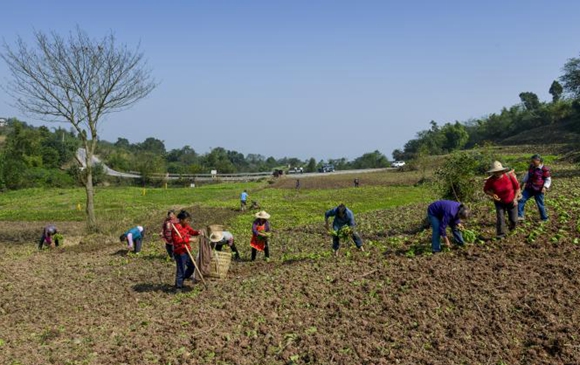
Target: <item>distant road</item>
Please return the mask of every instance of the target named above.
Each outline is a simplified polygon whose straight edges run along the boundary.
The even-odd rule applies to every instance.
[[[224,174],[210,175],[212,174],[178,175],[180,174],[159,175],[160,179],[164,177],[169,180],[184,179],[190,179],[193,181],[211,181],[215,180],[226,181],[243,181],[258,180],[267,177],[272,176],[272,172],[262,172],[258,173],[246,173]],[[377,172],[391,170],[397,170],[397,168],[380,168],[376,169],[342,170],[324,173],[317,172],[313,173],[299,173],[287,174],[283,176],[294,178],[304,178],[322,176],[326,176],[350,174],[359,174]],[[97,157],[93,156],[92,161],[93,165],[98,164],[102,165],[106,174],[112,176],[123,178],[140,178],[141,176],[135,173],[126,173],[117,171],[112,169],[106,165]],[[77,151],[77,158],[81,163],[82,168],[86,168],[85,159],[86,161],[86,153],[85,149],[79,148]]]
[[[140,178],[140,175],[136,174],[119,172],[112,169],[103,163],[101,161],[98,157],[94,156],[92,158],[92,165],[98,164],[102,165],[106,174],[110,176],[114,176],[124,178]],[[86,150],[80,147],[77,151],[77,159],[81,164],[81,168],[86,168]]]

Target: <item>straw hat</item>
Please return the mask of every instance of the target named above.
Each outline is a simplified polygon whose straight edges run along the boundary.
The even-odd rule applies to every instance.
[[[209,238],[211,242],[216,243],[222,241],[224,236],[222,231],[216,231],[211,234]]]
[[[498,161],[494,161],[491,166],[491,169],[486,172],[490,173],[507,171],[508,169],[509,168],[504,168],[500,162]]]
[[[270,217],[270,215],[265,211],[261,211],[255,214],[256,219],[257,218],[264,219],[269,219]]]

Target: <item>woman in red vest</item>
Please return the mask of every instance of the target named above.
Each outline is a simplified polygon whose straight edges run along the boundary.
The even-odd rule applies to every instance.
[[[268,261],[269,259],[269,253],[268,240],[270,229],[270,225],[268,220],[271,216],[263,210],[255,214],[256,219],[254,221],[252,227],[252,238],[250,243],[252,248],[251,251],[251,260],[254,261],[256,257],[258,251],[263,251],[265,255],[265,260]]]

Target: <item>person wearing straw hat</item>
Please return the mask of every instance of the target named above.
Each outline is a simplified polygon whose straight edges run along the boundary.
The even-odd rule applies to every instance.
[[[173,255],[176,262],[176,270],[175,289],[183,289],[183,284],[186,279],[191,278],[195,270],[195,265],[188,252],[191,252],[190,239],[191,236],[203,235],[203,231],[194,230],[189,224],[191,217],[190,213],[182,209],[177,215],[177,218],[179,222],[175,224],[171,223],[172,231]]]
[[[227,244],[230,248],[233,253],[235,254],[234,259],[238,261],[240,260],[240,255],[236,247],[234,242],[234,238],[232,233],[228,231],[215,231],[211,233],[209,238],[211,242],[215,244],[215,251],[222,251],[223,246]]]
[[[329,218],[334,216],[333,227],[334,232],[338,232],[345,226],[351,227],[350,236],[355,243],[356,247],[361,251],[364,251],[362,239],[360,237],[354,230],[355,224],[354,213],[343,204],[341,204],[325,212],[325,227],[326,231],[329,231]],[[340,245],[340,236],[333,234],[333,242],[332,246],[335,256],[338,256],[338,252]]]
[[[488,173],[493,174],[485,181],[483,191],[493,199],[496,210],[496,237],[500,239],[504,238],[506,234],[505,216],[507,212],[509,224],[509,230],[511,231],[516,227],[517,221],[517,207],[518,209],[517,198],[521,195],[520,186],[515,176],[510,172],[508,168],[504,168],[499,161],[494,161]]]
[[[269,251],[268,240],[270,233],[270,227],[269,220],[270,216],[266,211],[261,211],[255,214],[256,219],[254,221],[252,227],[252,236],[250,244],[251,246],[251,260],[255,262],[257,251],[263,251],[265,255],[265,260],[269,262]]]
[[[551,185],[551,174],[549,168],[543,164],[543,160],[540,155],[536,154],[531,157],[531,163],[528,172],[524,177],[522,182],[525,186],[518,207],[518,220],[523,221],[524,219],[524,208],[528,199],[534,197],[537,206],[539,211],[541,220],[545,222],[548,218],[544,203],[544,194],[547,192]]]

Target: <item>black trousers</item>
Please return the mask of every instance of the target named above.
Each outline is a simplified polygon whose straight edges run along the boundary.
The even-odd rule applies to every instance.
[[[236,257],[239,258],[240,256],[238,251],[234,243],[230,247],[232,251],[233,252],[234,252]],[[218,251],[222,251],[222,249],[225,244],[216,244],[215,246],[215,250]]]
[[[518,214],[518,206],[515,202],[507,203],[498,202],[494,202],[496,210],[496,230],[497,236],[504,236],[506,233],[506,226],[505,217],[507,212],[510,232],[516,227]]]
[[[251,260],[254,261],[256,257],[258,250],[252,247],[251,252]],[[269,247],[267,243],[264,248],[264,250],[265,258],[269,258]]]

